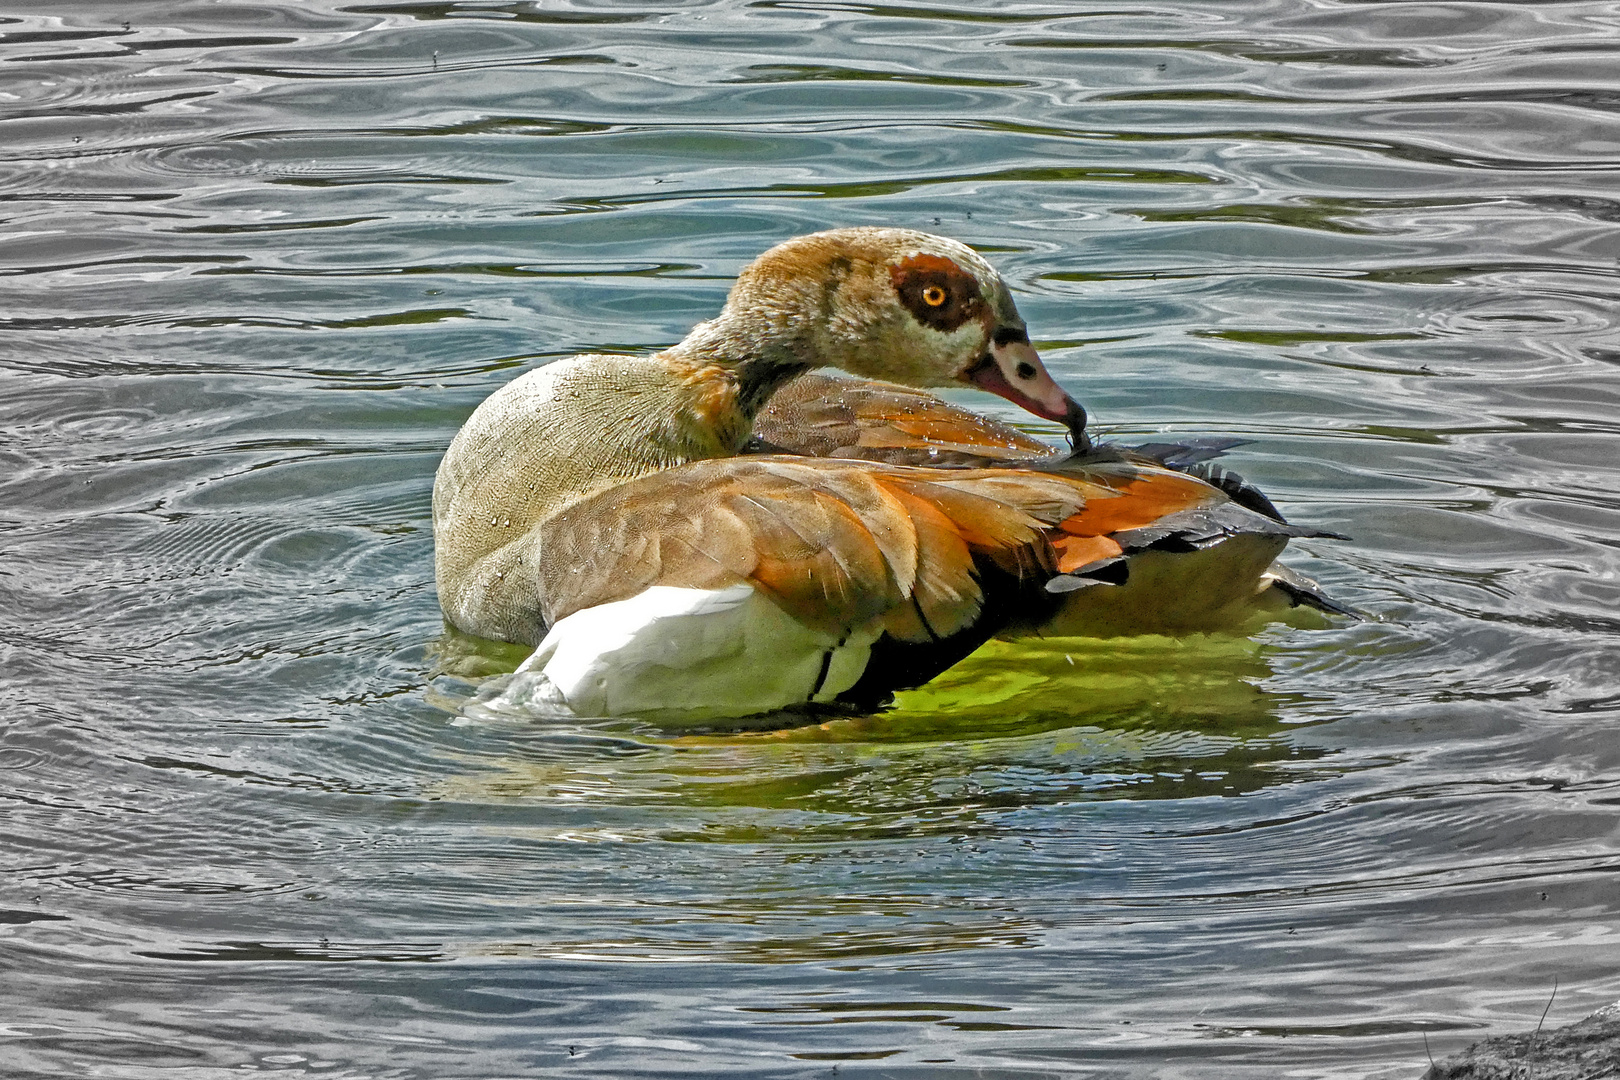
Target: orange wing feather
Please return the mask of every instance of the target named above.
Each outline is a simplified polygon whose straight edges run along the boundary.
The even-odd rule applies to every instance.
[[[1155,466],[1131,465],[1127,476],[1107,485],[1111,490],[1089,499],[1080,511],[1062,521],[1058,527],[1063,532],[1076,537],[1098,537],[1149,525],[1173,513],[1210,506],[1229,500],[1221,491],[1199,478]]]
[[[1090,564],[1121,555],[1124,551],[1121,545],[1108,536],[1083,536],[1061,535],[1052,539],[1052,544],[1058,555],[1057,568],[1064,573],[1072,573]]]

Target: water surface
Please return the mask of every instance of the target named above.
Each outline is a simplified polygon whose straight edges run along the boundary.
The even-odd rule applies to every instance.
[[[81,4],[0,18],[0,818],[0,1059],[8,1076],[206,1078],[250,1071],[349,1077],[665,1076],[1408,1077],[1480,1035],[1535,1026],[1572,1020],[1619,997],[1620,721],[1620,10],[1611,3],[878,4],[824,1],[230,3]],[[433,593],[429,493],[439,454],[475,404],[517,373],[577,350],[661,348],[717,309],[738,267],[781,238],[851,223],[925,227],[975,244],[1005,272],[1047,361],[1111,435],[1244,436],[1230,461],[1297,519],[1356,539],[1296,542],[1291,562],[1376,618],[1335,628],[1229,639],[997,646],[882,715],[792,731],[709,734],[498,715],[476,704],[482,687],[522,655],[446,633]],[[1056,430],[964,393],[959,399],[1055,438]]]

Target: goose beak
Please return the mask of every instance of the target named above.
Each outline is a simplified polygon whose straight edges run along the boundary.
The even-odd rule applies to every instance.
[[[1087,418],[1084,408],[1064,391],[1048,373],[1024,331],[1005,328],[997,331],[986,354],[962,372],[960,378],[978,388],[1000,396],[1041,417],[1064,424],[1079,445],[1087,445],[1084,431]]]

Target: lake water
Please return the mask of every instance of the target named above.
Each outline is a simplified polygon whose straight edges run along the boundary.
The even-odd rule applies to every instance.
[[[0,1072],[9,1077],[215,1078],[251,1072],[336,1077],[1408,1077],[1481,1035],[1533,1027],[1571,1021],[1620,993],[1620,4],[1604,3],[875,3],[835,0],[190,3],[0,10]],[[869,223],[924,227],[976,244],[1005,272],[1049,364],[1109,435],[1238,435],[1250,441],[1227,459],[1297,520],[1355,537],[1295,543],[1292,561],[1373,620],[1230,639],[998,646],[880,716],[791,732],[710,734],[495,715],[476,698],[522,655],[446,633],[433,592],[429,496],[438,457],[473,406],[517,373],[573,351],[661,348],[717,309],[737,268],[775,241],[824,227]],[[1012,420],[996,399],[955,397]]]

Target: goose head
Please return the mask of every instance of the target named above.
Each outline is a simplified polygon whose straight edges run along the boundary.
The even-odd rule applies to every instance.
[[[994,393],[1043,418],[1066,424],[1078,442],[1084,439],[1085,410],[1053,380],[1029,340],[1027,330],[1004,281],[988,262],[960,241],[906,229],[856,227],[801,236],[768,250],[742,271],[719,317],[698,327],[672,354],[729,358],[745,382],[759,387],[757,406],[787,378],[816,367],[835,367],[856,375],[926,388],[965,384]]]

